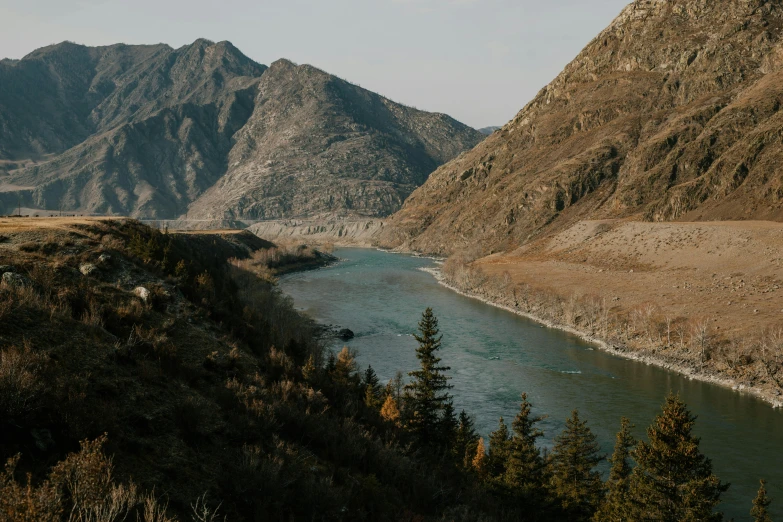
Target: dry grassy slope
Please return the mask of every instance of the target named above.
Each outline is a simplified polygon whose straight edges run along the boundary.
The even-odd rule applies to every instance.
[[[469,152],[438,169],[392,219],[382,238],[383,243],[443,254],[477,246],[481,252],[512,249],[539,235],[559,231],[582,219],[631,216],[658,221],[681,219],[783,219],[783,177],[779,168],[783,122],[780,115],[783,6],[779,2],[718,0],[639,0],[631,4],[507,125]]]
[[[321,343],[313,337],[312,322],[295,312],[292,304],[253,268],[257,259],[226,263],[229,257],[247,258],[255,250],[271,246],[247,231],[163,235],[130,220],[70,218],[0,219],[0,273],[11,273],[0,282],[0,463],[21,452],[17,480],[31,472],[37,485],[50,466],[78,447],[78,441],[108,434],[107,453],[113,457],[118,482],[132,480],[161,499],[180,520],[190,520],[189,506],[204,493],[228,520],[397,519],[404,515],[419,519],[422,512],[440,520],[439,511],[460,503],[448,496],[441,502],[445,480],[436,470],[413,459],[393,443],[398,432],[364,407],[364,389],[346,368],[344,385],[317,369],[304,381],[302,366],[311,354],[320,367],[324,361]],[[146,301],[134,290],[141,285],[151,292]]]
[[[199,41],[175,50],[164,45],[88,47],[65,43],[35,51],[18,62],[0,62],[0,213],[10,214],[21,202],[22,207],[163,219],[180,218],[197,199],[191,213],[195,218],[285,217],[328,213],[386,215],[398,209],[405,197],[438,166],[481,141],[482,135],[446,116],[421,112],[395,103],[308,66],[298,67],[282,59],[269,69],[250,60],[228,42]]]
[[[670,317],[709,317],[716,332],[723,338],[756,335],[767,327],[783,325],[783,224],[764,222],[644,223],[619,220],[598,220],[581,222],[555,235],[535,241],[511,253],[489,256],[476,264],[492,274],[509,273],[514,280],[563,294],[568,292],[605,297],[619,312],[626,313],[643,304],[652,303]]]

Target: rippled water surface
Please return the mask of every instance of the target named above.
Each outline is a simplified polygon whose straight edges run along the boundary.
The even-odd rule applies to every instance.
[[[285,276],[281,281],[282,290],[293,297],[296,305],[318,321],[352,329],[357,336],[346,344],[358,351],[361,366],[372,365],[384,383],[399,369],[406,372],[416,367],[415,341],[411,336],[425,307],[431,306],[439,320],[443,341],[442,358],[451,370],[455,407],[474,415],[478,431],[485,436],[496,427],[500,415],[510,421],[516,413],[520,393],[527,392],[536,413],[549,415],[542,425],[548,446],[574,408],[587,420],[606,453],[611,452],[621,415],[629,416],[639,437],[654,418],[669,390],[680,393],[692,411],[699,416],[695,430],[702,438],[702,449],[713,461],[716,474],[732,484],[721,510],[737,520],[750,520],[749,511],[761,477],[767,479],[775,519],[783,519],[783,413],[756,399],[713,385],[694,381],[662,369],[609,355],[566,333],[544,327],[516,315],[457,294],[437,284],[433,277],[419,268],[434,266],[432,260],[365,249],[338,249],[335,254],[343,260],[332,267]]]

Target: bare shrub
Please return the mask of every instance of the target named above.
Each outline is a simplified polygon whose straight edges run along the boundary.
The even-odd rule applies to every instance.
[[[710,329],[710,323],[708,318],[704,317],[698,317],[696,318],[692,318],[689,324],[689,332],[692,346],[699,351],[701,363],[704,364],[709,356],[712,340],[712,335]]]
[[[40,407],[40,403],[46,391],[46,385],[42,376],[46,363],[46,357],[32,349],[26,342],[22,349],[13,346],[0,351],[0,412],[10,417],[26,414]]]
[[[7,516],[4,520],[31,522],[54,522],[64,520],[71,522],[117,522],[125,520],[135,513],[142,512],[144,522],[176,522],[165,515],[166,507],[159,504],[153,494],[140,495],[135,484],[116,484],[113,480],[113,461],[102,452],[107,437],[104,435],[93,441],[83,440],[80,452],[71,454],[53,468],[47,480],[37,487],[32,484],[28,474],[26,486],[16,481],[14,474],[19,459],[18,455],[7,462],[4,476],[0,474],[0,515]]]

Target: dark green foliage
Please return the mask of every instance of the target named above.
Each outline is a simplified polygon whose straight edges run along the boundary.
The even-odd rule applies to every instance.
[[[490,445],[489,450],[487,476],[492,479],[502,479],[506,472],[510,442],[510,434],[507,426],[504,421],[503,417],[500,417],[497,430],[493,431],[490,435],[489,440]]]
[[[475,431],[473,421],[463,409],[458,417],[458,423],[453,448],[453,455],[458,465],[465,469],[471,468],[473,459],[476,455],[476,449],[479,437]]]
[[[564,431],[556,437],[550,461],[551,469],[551,484],[553,493],[570,520],[577,521],[588,521],[595,512],[603,496],[603,486],[600,475],[594,468],[604,459],[599,453],[600,448],[594,435],[585,422],[579,418],[578,411],[574,410],[571,417],[567,420]]]
[[[439,427],[439,443],[441,447],[453,450],[455,444],[458,427],[458,423],[453,403],[450,399],[444,405]]]
[[[446,407],[451,401],[448,391],[451,387],[448,383],[449,377],[444,373],[451,369],[440,364],[441,360],[435,353],[440,349],[442,337],[438,335],[438,322],[431,308],[426,308],[419,325],[419,334],[413,334],[419,345],[415,353],[420,363],[420,369],[408,373],[412,381],[404,387],[409,397],[406,412],[406,425],[421,446],[441,446],[440,436],[443,429],[443,414]]]
[[[621,428],[617,435],[613,454],[610,458],[611,466],[610,474],[606,485],[607,489],[606,497],[594,518],[597,521],[620,522],[628,520],[631,514],[629,483],[632,471],[631,460],[631,452],[636,443],[630,431],[632,427],[628,418],[624,417],[621,420]]]
[[[767,496],[765,484],[766,484],[765,480],[761,480],[757,496],[753,501],[753,506],[750,513],[754,520],[754,522],[772,522],[772,519],[767,510],[771,503],[771,501]]]
[[[383,403],[383,391],[378,378],[372,366],[368,366],[363,377],[363,383],[365,391],[365,395],[364,402],[367,407],[379,411]]]
[[[653,520],[667,522],[694,521],[722,521],[722,514],[712,512],[720,501],[721,494],[728,489],[728,484],[724,484],[713,474],[711,461],[698,451],[700,439],[691,434],[695,419],[678,396],[670,394],[666,399],[661,413],[647,430],[648,442],[640,441],[633,455],[637,465],[631,477],[631,494],[635,505],[633,519]]]
[[[544,417],[531,415],[532,406],[527,399],[527,394],[523,393],[519,412],[512,423],[513,433],[508,444],[508,454],[504,479],[506,484],[514,494],[528,499],[539,498],[544,480],[544,460],[535,442],[544,435],[536,426]]]

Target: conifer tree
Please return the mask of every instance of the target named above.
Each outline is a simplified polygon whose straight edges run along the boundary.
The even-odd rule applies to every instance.
[[[465,468],[469,468],[476,453],[475,447],[479,438],[475,431],[473,421],[463,409],[459,416],[453,451],[457,463]]]
[[[766,484],[765,480],[761,480],[757,496],[753,501],[753,506],[750,513],[754,520],[754,522],[772,522],[772,519],[768,512],[767,508],[771,505],[771,500],[767,496],[765,485]]]
[[[451,369],[441,365],[441,360],[435,353],[440,349],[442,337],[438,335],[438,322],[431,308],[427,308],[423,314],[418,326],[419,334],[413,334],[419,345],[416,351],[416,356],[420,363],[420,369],[410,372],[411,382],[404,387],[409,396],[408,401],[411,410],[406,415],[408,427],[422,446],[433,446],[438,445],[438,437],[442,430],[442,421],[444,408],[452,400],[447,391],[452,387],[448,383],[449,377],[444,373]]]
[[[584,421],[579,418],[578,411],[574,410],[566,423],[564,431],[556,437],[550,460],[552,469],[551,483],[553,492],[570,520],[579,521],[591,520],[603,497],[603,486],[599,472],[594,469],[604,457],[599,454],[600,447],[595,436]]]
[[[498,430],[493,431],[490,435],[489,440],[490,444],[487,465],[487,473],[489,478],[498,479],[502,478],[505,474],[509,451],[510,437],[508,428],[504,421],[503,417],[499,417]]]
[[[450,450],[454,449],[458,428],[458,424],[452,400],[450,398],[444,405],[439,427],[439,445]]]
[[[629,418],[623,417],[621,421],[621,429],[617,434],[613,455],[609,458],[611,465],[610,474],[606,485],[607,493],[601,506],[594,517],[594,521],[620,522],[629,520],[631,513],[629,494],[629,483],[632,470],[630,458],[632,449],[636,443],[630,431],[632,427]]]
[[[699,452],[700,439],[691,434],[696,419],[677,395],[669,394],[660,414],[647,430],[648,442],[639,442],[633,456],[637,464],[631,476],[630,492],[634,507],[634,519],[668,522],[691,521],[722,521],[722,514],[712,512],[720,501],[720,496],[730,486],[721,483],[718,477],[713,474],[711,461]]]
[[[373,390],[373,392],[380,396],[381,390],[380,382],[374,370],[371,365],[368,365],[363,377],[363,381],[366,386],[370,386]]]
[[[476,444],[476,449],[474,454],[470,463],[472,468],[479,478],[479,479],[484,480],[487,475],[487,471],[488,459],[483,438],[479,438]]]
[[[357,364],[355,360],[355,353],[345,345],[338,355],[334,366],[333,375],[335,381],[340,384],[346,387],[355,386],[359,384],[360,379],[357,373]]]
[[[382,405],[382,389],[377,376],[371,366],[368,366],[364,374],[363,379],[365,390],[365,396],[364,401],[366,406],[371,409],[378,410]]]
[[[302,374],[305,381],[311,383],[314,379],[316,375],[317,370],[314,357],[311,353],[306,363],[302,368]]]
[[[400,412],[398,407],[397,402],[392,395],[386,395],[385,403],[384,402],[380,412],[382,419],[392,424],[399,426],[400,420]]]
[[[530,500],[534,497],[538,497],[543,488],[545,463],[540,451],[536,444],[537,439],[543,436],[543,432],[535,427],[544,417],[531,415],[532,406],[527,398],[527,394],[523,393],[521,399],[520,410],[512,424],[513,432],[508,445],[508,453],[504,478],[507,485],[514,493]]]

